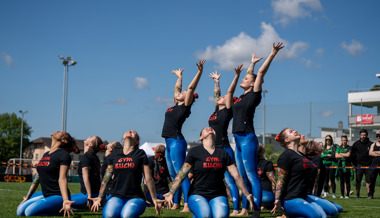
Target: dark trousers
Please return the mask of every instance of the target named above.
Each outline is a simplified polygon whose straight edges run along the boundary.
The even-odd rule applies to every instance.
[[[360,191],[361,183],[363,178],[363,174],[365,174],[365,179],[366,183],[371,183],[370,175],[370,171],[369,169],[361,168],[359,168],[363,166],[364,165],[357,164],[356,175],[356,190],[357,196],[360,196]]]
[[[343,171],[343,169],[339,169],[338,172],[339,173],[340,185],[341,195],[344,196],[345,196],[345,184],[347,189],[346,196],[349,196],[350,191],[351,187],[350,186],[350,182],[351,174],[350,169],[346,169],[346,172]]]
[[[376,169],[372,169],[368,170],[370,171],[370,178],[371,182],[369,188],[369,193],[368,195],[373,197],[373,195],[375,191],[376,180],[378,175],[380,174],[380,169],[378,168]],[[378,167],[376,166],[370,166],[373,167]]]
[[[324,184],[324,191],[327,192],[328,192],[329,186],[329,181],[331,181],[332,193],[335,193],[336,189],[335,176],[336,168],[328,168],[332,165],[331,164],[329,165],[325,165],[326,169],[326,174]]]

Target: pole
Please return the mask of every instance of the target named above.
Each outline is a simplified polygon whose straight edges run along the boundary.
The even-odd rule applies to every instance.
[[[265,148],[266,143],[265,142],[265,90],[263,93],[263,147]]]
[[[22,155],[23,139],[23,126],[24,114],[28,112],[29,111],[24,111],[24,113],[21,109],[19,112],[21,113],[22,117],[21,133],[20,144],[20,166],[19,175],[22,175]]]
[[[69,70],[69,65],[66,65],[66,85],[65,90],[66,88],[65,101],[65,122],[64,127],[65,125],[64,131],[66,131],[67,127],[67,109],[68,99],[67,101],[68,97],[68,72],[69,74],[68,68]]]
[[[312,102],[310,102],[310,125],[309,129],[310,133],[310,141],[312,137],[311,138],[312,134],[312,131],[311,133],[312,129]]]
[[[64,63],[64,71],[63,86],[63,101],[62,116],[62,131],[65,131],[65,118],[66,120],[65,113],[65,107],[66,91],[66,66]]]

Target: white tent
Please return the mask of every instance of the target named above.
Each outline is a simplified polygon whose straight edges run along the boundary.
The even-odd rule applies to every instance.
[[[145,152],[148,157],[153,156],[155,155],[154,150],[157,145],[162,144],[165,146],[166,146],[165,144],[161,143],[156,143],[146,142],[139,147],[139,148],[145,151]]]

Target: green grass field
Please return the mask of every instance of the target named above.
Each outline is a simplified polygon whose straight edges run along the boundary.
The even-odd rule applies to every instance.
[[[378,191],[375,194],[375,199],[367,199],[365,187],[363,187],[361,191],[362,198],[357,199],[353,198],[347,199],[332,199],[331,196],[327,197],[328,200],[332,200],[342,206],[345,212],[339,214],[339,217],[380,217],[380,187],[376,187]],[[0,182],[0,217],[16,217],[16,210],[17,206],[27,192],[31,184],[29,183]],[[177,210],[168,210],[164,209],[164,213],[160,216],[165,217],[192,217],[192,213],[181,213]],[[77,210],[74,217],[85,217],[92,218],[101,217],[101,212],[92,213],[92,212],[81,210]],[[153,207],[147,207],[146,212],[140,217],[157,217]],[[78,193],[80,189],[79,183],[69,183],[69,186],[71,193]],[[269,210],[262,210],[262,217],[276,217],[276,215],[272,215]]]

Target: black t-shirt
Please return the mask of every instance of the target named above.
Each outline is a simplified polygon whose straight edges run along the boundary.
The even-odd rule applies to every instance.
[[[55,195],[61,195],[61,193],[58,181],[59,180],[60,166],[65,165],[69,167],[71,163],[71,158],[69,152],[63,149],[58,149],[52,153],[46,152],[41,159],[37,165],[37,171],[39,175],[39,179],[41,186],[42,192],[44,197],[47,197]],[[70,192],[69,193],[70,196]]]
[[[104,156],[103,162],[101,166],[101,168],[100,175],[103,180],[103,178],[104,176],[107,168],[108,166],[108,156]]]
[[[144,196],[141,188],[141,184],[143,172],[143,165],[149,165],[148,160],[146,154],[143,150],[137,148],[131,152],[127,155],[123,154],[123,149],[118,149],[114,151],[108,158],[109,164],[113,166],[114,177],[113,182],[113,189],[111,192],[111,196],[115,197],[124,198],[144,198]]]
[[[318,168],[319,168],[313,161],[312,162],[313,158],[308,158],[310,161],[311,163],[310,174],[307,184],[308,182],[307,193],[308,195],[312,195],[315,182],[316,178],[318,174]],[[318,161],[318,159],[315,160]],[[320,162],[319,164],[321,164]],[[322,162],[322,159],[321,160]]]
[[[149,164],[149,166],[151,170],[153,179],[155,184],[156,192],[158,194],[164,194],[170,191],[168,184],[169,184],[169,179],[168,179],[170,176],[166,162],[159,163],[161,162],[156,161],[155,156],[152,156],[148,158]]]
[[[189,106],[185,106],[185,104],[180,105],[176,104],[175,106],[168,108],[165,114],[165,119],[162,131],[162,137],[167,138],[175,138],[180,137],[181,139],[185,139],[184,138],[181,131],[183,123],[184,123],[191,113],[191,105]]]
[[[226,192],[226,188],[223,180],[225,171],[227,167],[233,164],[233,163],[228,153],[224,150],[220,148],[215,148],[214,154],[210,154],[203,146],[198,146],[191,149],[188,154],[186,158],[185,162],[193,166],[194,172],[194,180],[190,187],[189,194],[187,195],[200,195],[207,198],[213,198],[219,196],[227,196]]]
[[[369,150],[372,143],[369,139],[367,139],[363,142],[360,140],[357,141],[353,144],[352,149],[352,154],[353,154],[355,158],[351,160],[355,163],[364,166],[369,166],[371,163],[371,158],[369,155]]]
[[[289,200],[297,198],[301,198],[305,199],[307,196],[307,192],[308,182],[310,177],[311,169],[313,166],[313,162],[309,161],[307,157],[301,154],[301,155],[290,149],[286,149],[280,156],[277,163],[279,168],[288,171],[285,182],[283,190],[280,198],[285,200]]]
[[[233,113],[233,133],[240,132],[250,132],[254,133],[255,132],[253,124],[254,115],[256,107],[260,104],[261,100],[261,90],[257,92],[249,92],[240,96],[237,100],[235,100],[233,107],[232,105]]]
[[[97,155],[89,151],[87,151],[81,158],[79,163],[78,166],[78,172],[80,179],[81,189],[81,193],[85,194],[87,193],[83,179],[82,170],[82,168],[87,167],[88,167],[89,173],[89,179],[91,186],[91,193],[94,194],[99,193],[100,185],[101,185],[100,174],[101,165],[100,167],[100,161]]]
[[[225,108],[221,110],[220,111],[218,106],[217,105],[215,112],[210,116],[209,121],[209,126],[215,130],[216,134],[216,139],[215,143],[216,147],[222,147],[222,146],[226,147],[230,147],[230,144],[228,139],[228,135],[227,131],[229,123],[232,118],[232,108],[229,109]]]
[[[372,160],[372,166],[380,166],[380,157],[376,156],[378,157],[373,157]],[[375,141],[374,147],[374,151],[380,151],[380,146],[377,146],[377,144]]]
[[[258,162],[258,173],[260,180],[261,185],[263,190],[267,191],[272,192],[272,184],[268,177],[267,177],[266,173],[268,173],[272,171],[274,174],[274,167],[272,162],[268,160],[264,159],[259,159]]]

